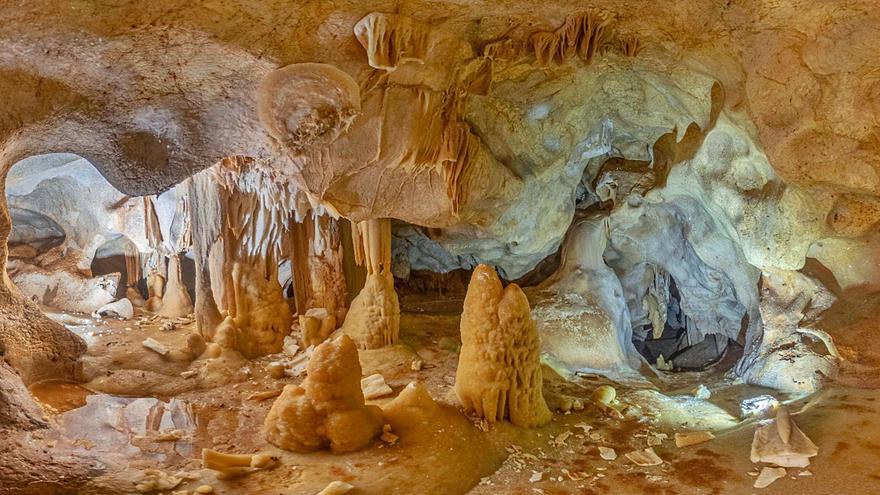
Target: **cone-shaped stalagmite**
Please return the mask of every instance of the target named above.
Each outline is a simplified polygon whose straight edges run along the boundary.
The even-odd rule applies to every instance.
[[[353,225],[354,248],[356,261],[367,268],[367,276],[365,286],[352,302],[342,330],[353,339],[359,348],[368,349],[378,348],[396,343],[398,339],[400,318],[399,302],[394,287],[394,282],[390,267],[391,261],[391,228],[389,219],[370,220]]]
[[[528,301],[520,288],[515,283],[504,288],[493,268],[480,264],[473,273],[465,300],[461,323],[462,347],[456,376],[455,391],[464,408],[492,422],[507,419],[519,426],[530,427],[549,422],[551,415],[542,395],[542,374],[540,362],[540,342],[535,324],[531,317]]]

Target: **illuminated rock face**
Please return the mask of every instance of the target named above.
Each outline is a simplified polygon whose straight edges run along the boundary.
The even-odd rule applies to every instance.
[[[441,272],[490,264],[506,279],[550,277],[534,291],[533,316],[549,358],[567,370],[625,374],[644,365],[633,344],[661,336],[667,326],[684,331],[690,344],[721,338],[744,347],[734,371],[747,382],[792,391],[814,391],[838,366],[832,340],[800,320],[826,307],[830,293],[880,284],[880,170],[877,116],[880,104],[874,59],[880,48],[880,13],[866,0],[794,2],[677,0],[651,3],[608,0],[601,11],[577,11],[572,2],[550,0],[535,10],[533,2],[413,3],[407,14],[360,2],[222,2],[222,7],[167,0],[61,10],[50,0],[32,0],[2,15],[0,26],[0,105],[0,175],[6,178],[8,205],[0,205],[0,242],[4,277],[0,284],[0,351],[24,381],[74,376],[85,344],[43,317],[30,299],[87,312],[113,299],[131,280],[92,277],[87,263],[109,234],[132,231],[137,252],[155,249],[162,234],[169,240],[179,190],[168,190],[199,171],[227,162],[250,164],[242,182],[224,182],[227,196],[200,203],[192,210],[199,287],[195,301],[187,301],[176,270],[151,273],[148,307],[174,317],[195,309],[202,335],[250,358],[280,351],[293,317],[276,278],[291,218],[320,212],[358,223],[384,222],[367,282],[346,318],[339,259],[298,273],[332,271],[299,306],[325,307],[360,348],[382,347],[398,341],[400,312],[390,265]],[[484,415],[530,425],[545,421],[534,332],[522,294],[494,280],[484,290],[506,303],[466,309],[468,359],[463,352],[461,399]],[[520,333],[528,343],[509,356],[529,386],[512,392],[508,367],[484,382],[489,389],[469,388],[467,377],[499,363],[475,350],[492,333],[496,324]],[[45,182],[20,184],[12,165],[43,167],[27,158],[60,151],[76,152],[96,168],[77,172],[88,192],[71,188],[71,178],[36,172]],[[374,435],[373,414],[354,408],[355,439],[304,436],[277,440],[301,448],[356,448]],[[284,392],[290,416],[307,424],[321,417],[305,390]],[[137,196],[163,193],[152,207],[160,228],[154,230],[146,205],[130,223]],[[807,262],[830,273],[823,288],[803,272]],[[545,261],[561,253],[555,274]],[[2,384],[20,380],[4,372]],[[189,246],[168,246],[177,255]]]
[[[551,414],[544,400],[542,389],[543,382],[540,360],[540,341],[535,324],[530,315],[528,301],[518,285],[512,284],[504,288],[493,268],[481,264],[475,270],[469,285],[461,322],[462,345],[455,381],[455,392],[464,408],[491,422],[507,419],[519,426],[530,427],[539,426],[550,421]]]

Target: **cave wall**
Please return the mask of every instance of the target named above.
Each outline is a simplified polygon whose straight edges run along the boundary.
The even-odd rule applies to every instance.
[[[762,272],[800,269],[807,257],[817,260],[846,288],[876,284],[880,175],[877,117],[880,93],[870,57],[878,51],[880,16],[871,1],[675,1],[655,5],[633,0],[590,2],[573,9],[568,2],[548,2],[538,11],[528,2],[414,3],[402,7],[391,2],[321,4],[268,1],[255,10],[245,2],[225,0],[210,6],[177,0],[111,5],[79,0],[59,9],[56,2],[39,0],[0,11],[0,104],[7,110],[0,119],[0,176],[25,157],[71,151],[91,162],[115,189],[129,195],[157,194],[227,157],[244,156],[309,197],[310,202],[356,221],[391,218],[431,228],[430,245],[419,239],[407,259],[411,266],[454,268],[487,261],[514,279],[560,248],[572,222],[591,207],[624,204],[600,172],[609,158],[654,167],[631,178],[649,201],[676,203],[675,195],[688,195],[704,209],[723,239],[691,239],[699,262],[715,267],[710,255],[718,241],[736,244],[736,256]],[[43,323],[35,309],[4,279],[7,353],[22,374],[32,378],[43,340],[56,358],[45,370],[47,376],[68,369],[80,346]],[[584,20],[579,11],[608,22],[607,45],[594,46],[569,28]],[[740,280],[726,273],[742,311],[755,307],[739,289],[755,273],[746,266]],[[406,53],[376,43],[384,33],[405,42]],[[715,88],[722,88],[726,120],[715,122],[720,107]],[[9,216],[4,207],[1,235],[8,236]],[[617,310],[596,318],[616,319]]]

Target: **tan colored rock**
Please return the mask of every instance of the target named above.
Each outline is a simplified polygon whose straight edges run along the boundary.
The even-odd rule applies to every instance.
[[[336,328],[336,317],[323,308],[314,308],[308,310],[305,314],[299,316],[299,322],[302,335],[302,343],[304,347],[317,346],[329,337]]]
[[[663,463],[662,459],[657,455],[653,448],[650,447],[643,450],[630,452],[625,455],[630,461],[639,466],[646,467],[659,465]]]
[[[480,264],[473,273],[465,300],[461,323],[462,346],[455,381],[455,392],[463,407],[492,422],[507,419],[519,426],[530,427],[542,425],[551,420],[551,414],[544,400],[542,390],[543,381],[540,360],[540,341],[535,324],[531,318],[528,301],[516,283],[504,288],[493,268]]]
[[[278,458],[265,453],[251,454],[231,454],[223,453],[209,449],[202,449],[202,462],[205,468],[213,470],[218,472],[218,478],[223,479],[234,478],[273,467],[278,464]]]
[[[153,267],[147,276],[147,280],[148,298],[143,306],[147,311],[156,312],[161,310],[163,302],[163,296],[165,291],[166,277]]]
[[[288,385],[273,405],[264,423],[264,430],[267,440],[281,448],[298,452],[308,452],[328,448],[335,453],[345,453],[366,447],[380,434],[384,423],[380,409],[374,406],[365,406],[360,382],[361,370],[356,346],[348,336],[344,335],[334,340],[325,342],[316,348],[308,363],[308,375],[301,385]]]
[[[406,16],[380,13],[371,13],[359,21],[354,27],[354,34],[367,53],[369,64],[374,68],[392,71],[402,64],[408,62],[424,63],[428,51],[429,35],[428,27]]]
[[[440,407],[431,396],[423,384],[416,382],[411,382],[391,401],[383,405],[382,409],[385,417],[395,431],[405,430],[411,428],[416,428],[430,421],[438,415]]]
[[[786,476],[786,469],[773,467],[763,467],[755,481],[753,486],[756,488],[765,488],[777,480]]]
[[[258,94],[258,110],[260,118],[270,135],[296,153],[313,146],[321,147],[330,143],[346,130],[360,110],[360,93],[358,85],[349,75],[332,65],[316,63],[302,63],[289,65],[273,71],[262,81]]]
[[[164,357],[170,356],[171,350],[167,346],[152,338],[148,338],[142,342],[142,346]]]

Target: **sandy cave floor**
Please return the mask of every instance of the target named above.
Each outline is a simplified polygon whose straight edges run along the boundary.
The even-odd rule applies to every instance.
[[[373,447],[347,455],[290,453],[267,444],[259,430],[273,400],[249,398],[256,393],[279,389],[304,377],[271,379],[265,366],[280,356],[270,356],[249,362],[233,356],[191,362],[179,351],[164,359],[140,345],[149,336],[175,349],[183,349],[192,322],[167,332],[160,329],[162,319],[141,323],[109,319],[69,327],[87,339],[90,348],[82,363],[91,381],[83,386],[60,382],[39,383],[31,389],[57,427],[52,433],[34,432],[24,439],[62,456],[81,457],[92,460],[96,476],[78,488],[82,494],[133,493],[145,470],[156,469],[185,478],[177,490],[192,490],[207,483],[219,494],[316,494],[334,479],[354,484],[353,494],[731,494],[755,493],[780,494],[880,493],[880,390],[854,386],[870,382],[873,358],[862,356],[842,338],[841,347],[857,365],[844,381],[808,398],[776,397],[792,401],[798,425],[821,449],[807,470],[789,469],[787,477],[762,490],[751,488],[758,470],[748,459],[755,422],[739,421],[739,400],[772,392],[729,382],[724,377],[685,373],[673,375],[662,385],[665,396],[644,388],[617,385],[623,420],[603,414],[587,400],[594,387],[608,381],[591,376],[569,383],[545,367],[545,396],[554,410],[567,398],[582,398],[588,405],[582,412],[557,413],[549,425],[529,431],[504,423],[487,426],[459,413],[451,393],[458,355],[458,301],[416,301],[404,312],[401,324],[401,345],[360,354],[365,376],[381,372],[397,394],[408,382],[420,380],[443,407],[437,416],[395,431],[401,438],[394,446],[378,441]],[[200,451],[205,447],[232,453],[271,452],[282,460],[276,468],[233,480],[218,480],[214,472],[201,468]],[[827,317],[829,329],[850,331],[854,335],[872,328],[878,297],[842,304]],[[671,439],[676,431],[715,429],[716,440],[678,450]],[[647,447],[650,438],[664,463],[656,467],[636,467],[623,454]],[[688,394],[700,382],[714,391],[708,401],[696,400]],[[619,457],[611,462],[600,458],[598,446],[612,447]],[[201,370],[196,377],[180,377],[187,370]],[[422,360],[423,369],[413,371],[413,360]],[[372,402],[381,405],[394,395]]]

